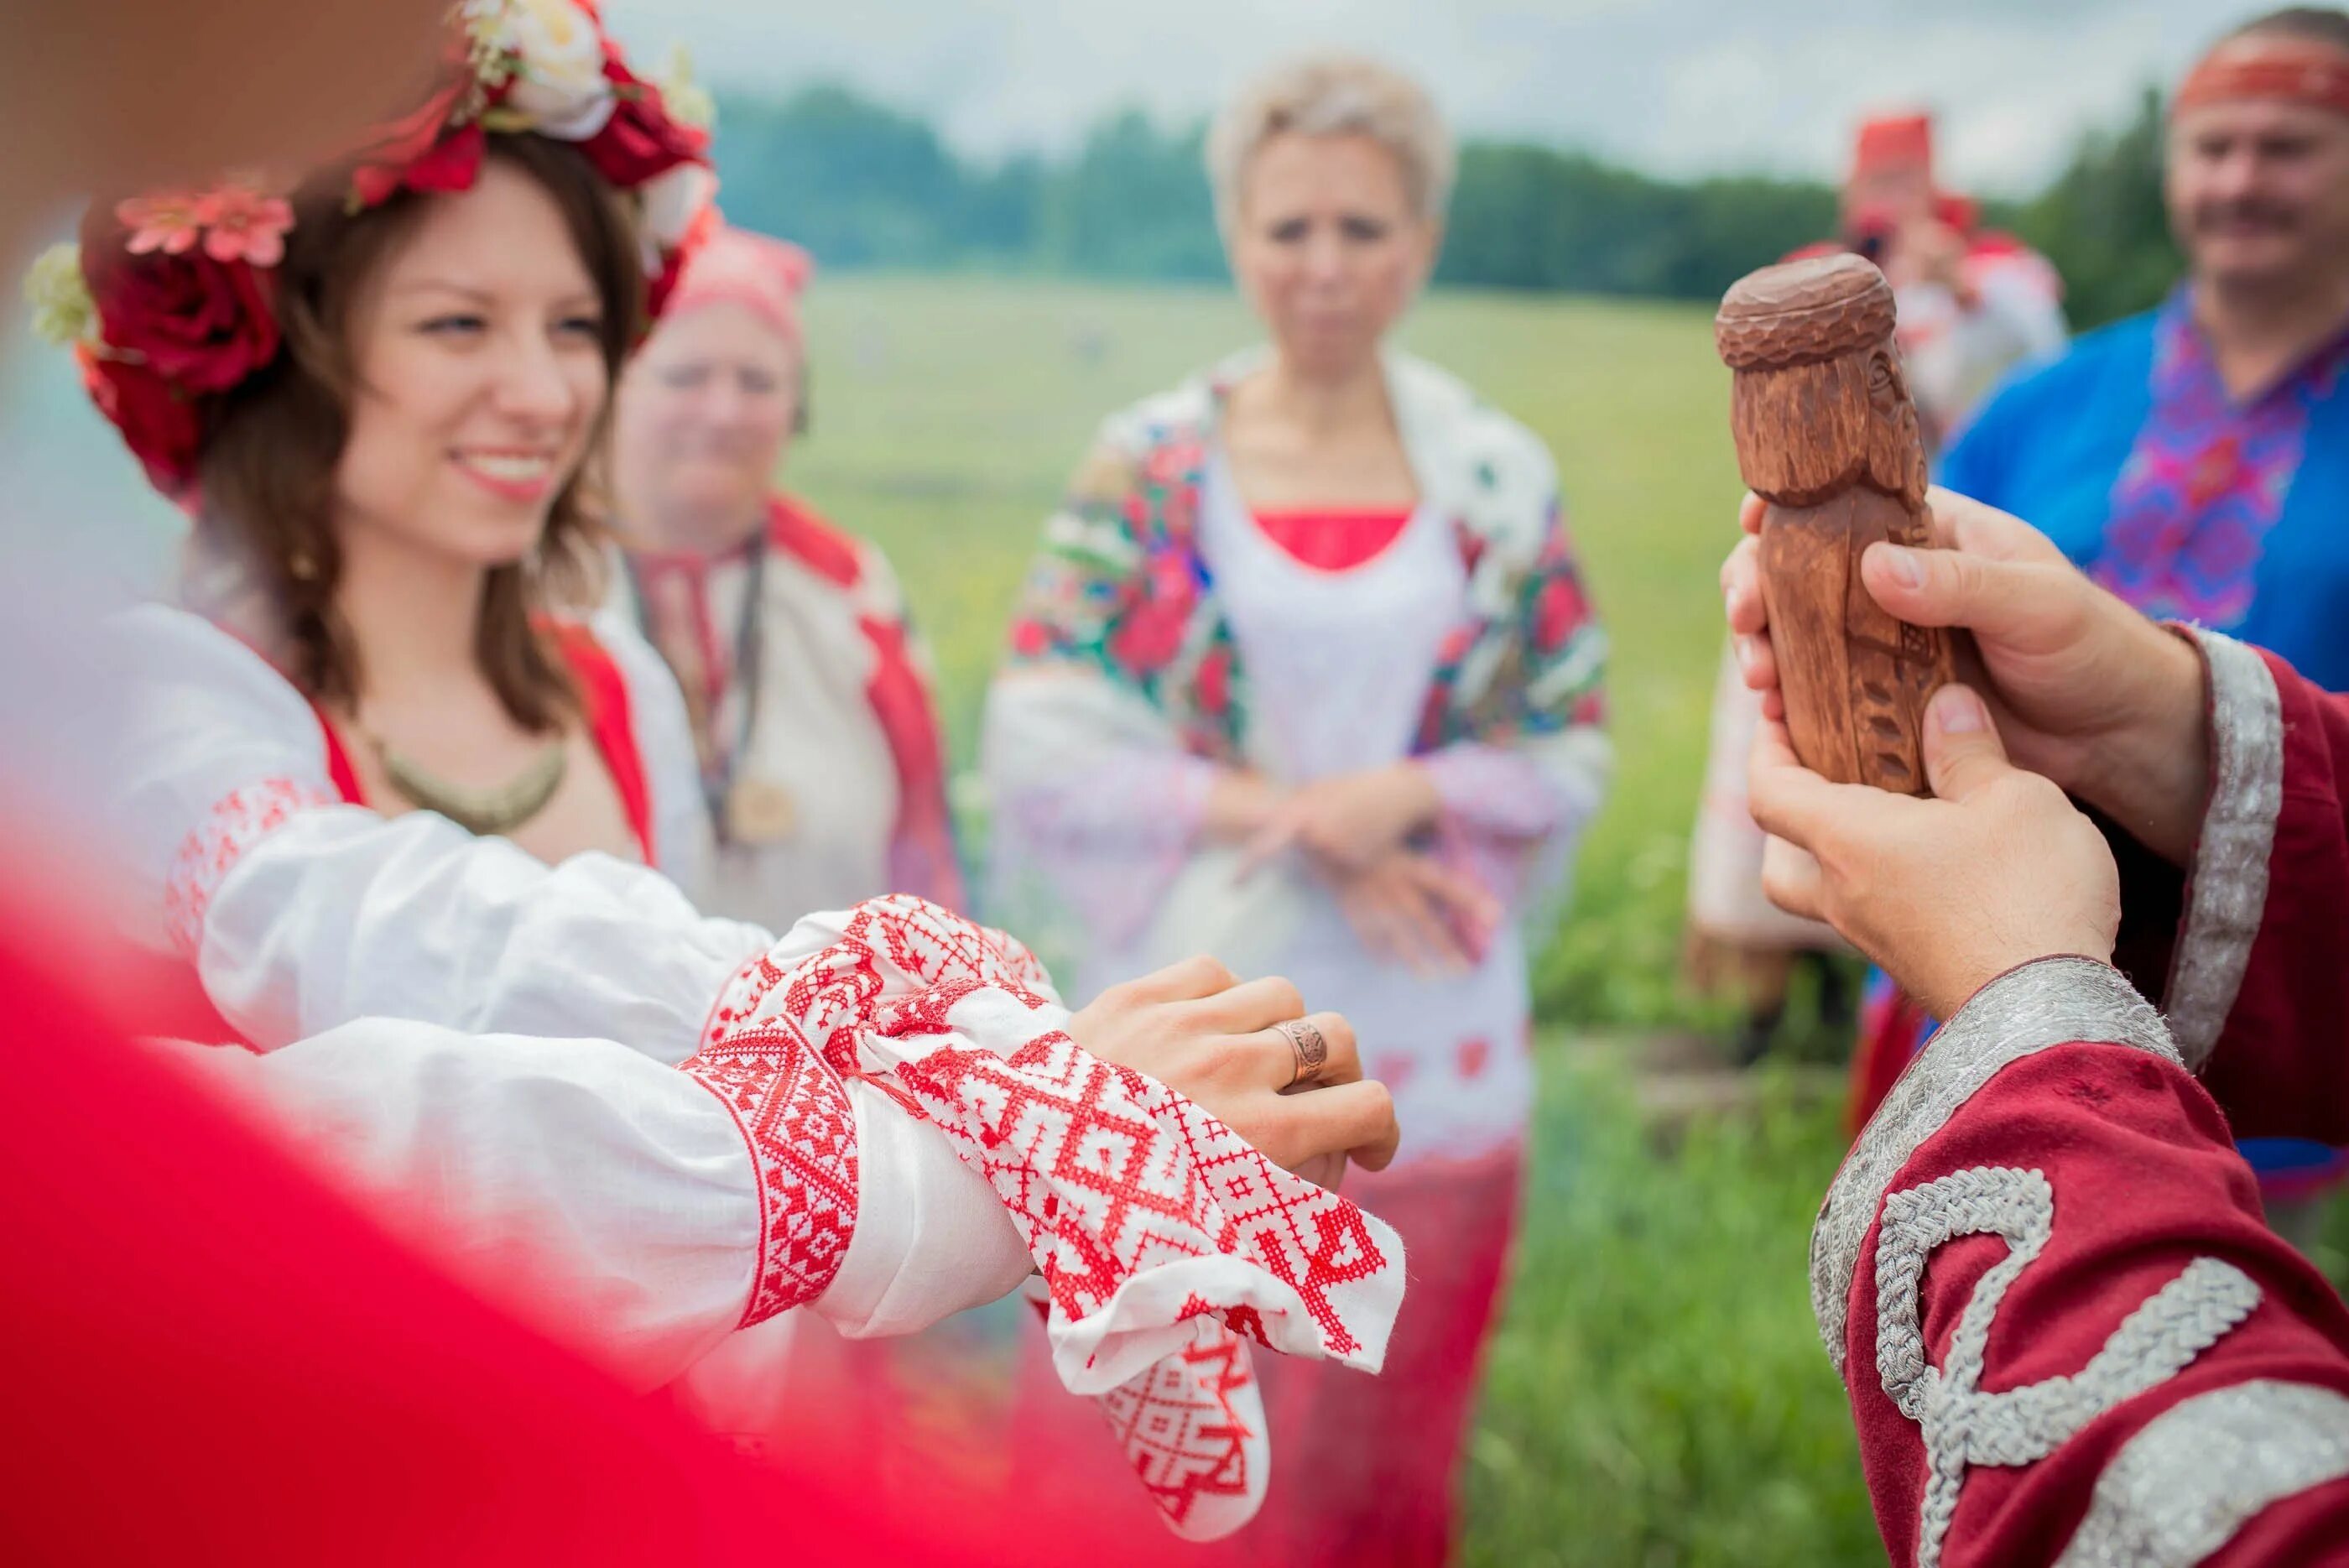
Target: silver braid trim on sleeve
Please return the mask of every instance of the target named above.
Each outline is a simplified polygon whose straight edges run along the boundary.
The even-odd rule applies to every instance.
[[[2218,1551],[2268,1506],[2349,1474],[2349,1397],[2317,1386],[2264,1380],[2234,1385],[2184,1400],[2134,1434],[2107,1466],[2095,1485],[2090,1506],[2055,1568],[2190,1568]]]
[[[2005,1065],[2049,1047],[2083,1041],[2134,1047],[2178,1063],[2180,1056],[2159,1014],[2111,966],[2084,958],[2053,958],[2021,967],[1983,988],[1945,1024],[1901,1079],[1855,1144],[1827,1194],[1815,1226],[1811,1257],[1813,1304],[1822,1341],[1839,1375],[1845,1373],[1847,1304],[1860,1247],[1890,1181],[1917,1149]]]
[[[2270,862],[2282,800],[2283,732],[2280,700],[2272,674],[2263,659],[2251,648],[2216,632],[2190,628],[2203,653],[2211,687],[2212,789],[2191,868],[2187,908],[2166,998],[2172,1029],[2188,1067],[2198,1072],[2209,1058],[2237,998],[2267,900]]]
[[[2174,1376],[2251,1314],[2261,1293],[2243,1272],[2214,1258],[2199,1258],[2129,1314],[2080,1371],[1995,1393],[1984,1391],[1990,1337],[2004,1296],[2053,1238],[2054,1193],[2041,1171],[1977,1167],[1894,1194],[1886,1199],[1878,1254],[1878,1373],[1887,1394],[1920,1431],[1928,1470],[1914,1568],[1938,1568],[1968,1474],[1974,1467],[2025,1467],[2049,1456],[2097,1416]],[[1946,1242],[1974,1234],[1997,1234],[2009,1252],[1979,1279],[1961,1315],[1940,1368],[1930,1366],[1922,1326],[1921,1279],[1931,1254]]]

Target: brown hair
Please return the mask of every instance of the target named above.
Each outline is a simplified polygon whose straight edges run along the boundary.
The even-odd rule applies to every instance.
[[[406,191],[372,210],[350,211],[347,171],[320,176],[295,196],[295,222],[274,280],[285,347],[269,367],[226,395],[202,454],[194,547],[201,557],[227,566],[233,594],[258,596],[296,686],[315,700],[354,702],[362,680],[358,651],[334,605],[342,566],[335,529],[336,474],[347,438],[357,378],[349,346],[353,312],[370,275],[415,228],[430,197]],[[576,709],[567,669],[543,636],[536,618],[552,605],[586,603],[598,583],[601,530],[589,502],[591,460],[558,493],[539,545],[529,559],[489,571],[475,635],[475,658],[510,716],[531,731],[551,730]],[[554,198],[603,305],[601,347],[609,379],[615,380],[642,331],[646,290],[636,226],[619,196],[574,148],[536,135],[491,135],[486,154],[524,171]],[[600,452],[608,400],[589,451]]]

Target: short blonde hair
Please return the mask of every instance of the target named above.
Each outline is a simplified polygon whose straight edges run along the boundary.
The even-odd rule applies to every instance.
[[[1257,79],[1232,99],[1216,117],[1206,140],[1206,153],[1219,223],[1227,235],[1233,231],[1241,205],[1249,163],[1265,144],[1287,131],[1319,136],[1358,134],[1370,137],[1389,151],[1400,169],[1408,198],[1423,222],[1439,222],[1446,209],[1457,162],[1453,139],[1431,99],[1416,82],[1376,61],[1359,56],[1329,53],[1295,60]]]

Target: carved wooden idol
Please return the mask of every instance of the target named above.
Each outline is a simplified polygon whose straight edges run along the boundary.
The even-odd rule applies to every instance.
[[[1954,677],[1951,637],[1901,622],[1880,608],[1860,582],[1860,555],[1878,539],[1916,546],[1930,543],[1925,510],[1927,466],[1918,418],[1894,343],[1895,306],[1892,290],[1876,265],[1855,254],[1842,254],[1764,268],[1731,287],[1715,321],[1718,349],[1733,372],[1732,422],[1743,479],[1767,504],[1760,538],[1763,585],[1793,743],[1803,763],[1835,782],[1870,784],[1899,794],[1929,794],[1920,747],[1924,708],[1934,689]]]

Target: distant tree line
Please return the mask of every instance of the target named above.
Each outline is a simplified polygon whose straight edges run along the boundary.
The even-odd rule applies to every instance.
[[[1025,154],[989,166],[956,154],[928,122],[835,86],[816,86],[782,99],[721,93],[717,152],[729,212],[739,223],[798,240],[831,269],[1007,270],[1116,279],[1217,280],[1226,275],[1202,160],[1203,125],[1167,131],[1135,111],[1103,119],[1071,155],[1049,161]],[[1833,231],[1835,192],[1821,182],[1745,176],[1676,182],[1651,177],[1579,152],[1519,142],[1471,141],[1464,147],[1438,281],[1454,286],[1696,299],[1714,297],[1741,274]],[[2074,324],[2085,327],[2155,303],[2178,273],[2160,201],[2161,104],[2150,92],[2128,126],[2085,137],[2064,172],[2031,202],[1992,204],[1987,216],[2047,252],[2065,276]]]

